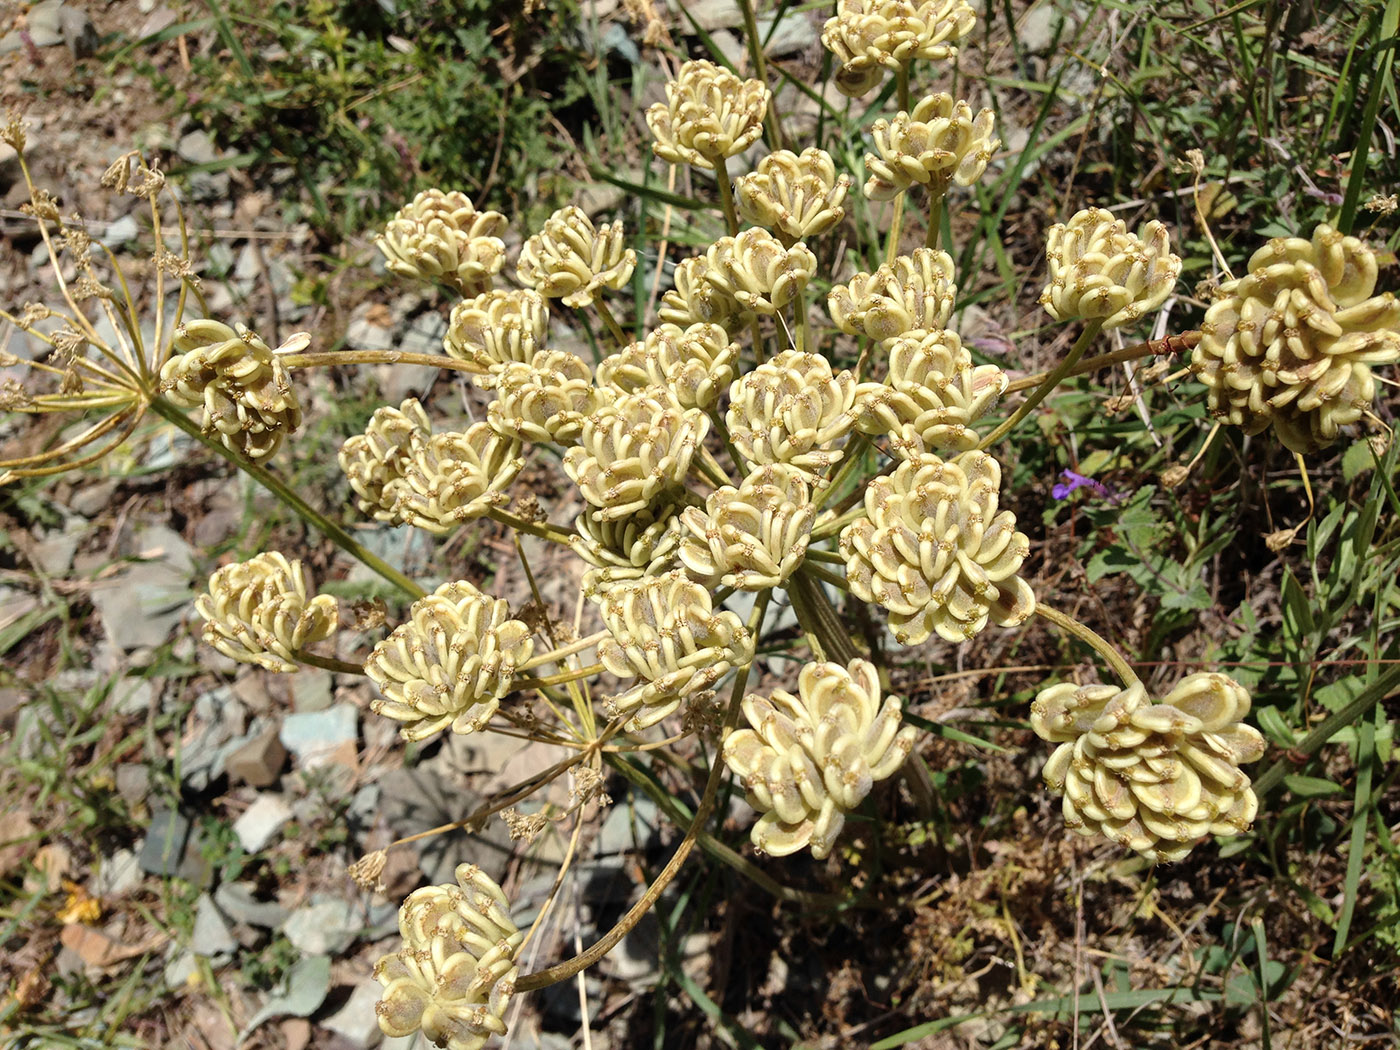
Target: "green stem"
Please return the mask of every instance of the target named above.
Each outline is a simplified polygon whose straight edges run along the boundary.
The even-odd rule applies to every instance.
[[[422,587],[358,543],[345,529],[326,518],[283,482],[264,468],[205,434],[176,407],[158,395],[150,400],[151,408],[165,419],[227,460],[239,470],[249,475],[298,515],[304,522],[324,535],[350,555],[413,598],[422,598],[426,593]]]
[[[802,603],[794,602],[794,610],[801,620],[802,611],[806,611],[812,622],[803,624],[804,628],[817,637],[830,660],[846,665],[859,656],[848,631],[831,605],[818,581],[807,571],[810,567],[804,565],[788,581],[789,592],[795,597],[800,594]]]
[[[1150,340],[1103,354],[1084,358],[1067,372],[1067,376],[1076,376],[1090,373],[1106,367],[1151,356],[1186,352],[1199,343],[1202,334],[1197,331],[1191,331],[1162,340]],[[1051,372],[1040,372],[1012,381],[1005,392],[1008,394],[1035,387],[1044,381]]]
[[[811,535],[811,542],[815,542],[835,536],[850,523],[857,520],[865,514],[865,508],[862,501],[844,513],[815,527]]]
[[[1011,417],[1000,425],[979,444],[979,450],[985,450],[1003,438],[1022,420],[1041,403],[1048,394],[1066,377],[1083,356],[1089,345],[1102,329],[1103,319],[1096,318],[1089,321],[1065,359],[1027,398]]]
[[[1099,653],[1114,672],[1126,686],[1136,685],[1141,681],[1125,660],[1112,645],[1088,627],[1068,616],[1038,602],[1035,608],[1035,613],[1086,644]]]
[[[353,351],[310,352],[279,355],[278,360],[288,368],[332,366],[358,364],[408,364],[423,365],[481,375],[484,371],[477,363],[441,355],[394,351],[357,350]]]
[[[940,240],[943,211],[946,195],[946,184],[937,190],[930,184],[929,191],[929,216],[925,242],[927,248],[936,249]]]
[[[567,658],[594,646],[599,642],[611,636],[611,632],[603,630],[567,645],[536,654],[515,669],[518,674],[550,663],[558,663]]]
[[[725,420],[716,407],[710,410],[708,414],[716,433],[719,437],[726,452],[730,458],[736,472],[743,472],[745,462],[734,445]]]
[[[631,342],[624,333],[620,325],[605,303],[601,298],[596,298],[593,303],[594,308],[610,332],[619,349],[625,349]]]
[[[512,514],[500,508],[490,507],[487,513],[492,519],[517,531],[566,546],[571,545],[572,534],[552,524],[532,522]]]
[[[751,0],[738,0],[743,17],[748,51],[754,72],[754,78],[766,84],[767,76],[766,57],[763,50]],[[783,149],[783,143],[780,120],[777,108],[776,94],[771,92],[765,121],[769,144],[773,152]]]
[[[739,219],[734,202],[732,186],[727,171],[726,161],[724,157],[717,155],[712,157],[707,157],[713,166],[722,208],[727,222],[729,236],[734,237],[738,235],[740,226]]]
[[[297,650],[292,653],[297,662],[339,673],[358,675],[365,675],[363,665],[313,653],[303,650]]]
[[[869,441],[864,433],[857,431],[852,436],[845,447],[842,461],[835,474],[827,484],[816,492],[813,503],[819,511],[840,489],[853,472],[858,469]]]
[[[1257,796],[1262,797],[1282,780],[1290,769],[1318,752],[1338,731],[1349,726],[1400,687],[1400,666],[1393,666],[1368,686],[1351,702],[1319,723],[1301,742],[1276,761],[1260,776],[1253,779],[1253,788]]]
[[[902,231],[903,215],[907,191],[901,193],[894,199],[894,207],[887,242],[885,257],[885,265],[892,265],[897,257]]]
[[[516,678],[512,680],[511,686],[513,690],[538,689],[570,683],[602,673],[604,666],[600,663],[581,668],[573,669],[547,676]]]

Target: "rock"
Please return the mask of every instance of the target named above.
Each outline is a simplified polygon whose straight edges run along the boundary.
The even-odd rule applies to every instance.
[[[146,765],[139,763],[122,763],[115,768],[115,781],[118,794],[130,805],[135,805],[144,801],[149,793],[150,771]]]
[[[78,518],[68,520],[62,531],[52,530],[36,543],[32,552],[33,558],[46,574],[53,576],[65,576],[72,567],[74,556],[81,539],[91,528],[89,523]]]
[[[209,165],[219,159],[219,152],[208,132],[202,129],[195,129],[183,135],[177,144],[176,151],[178,156],[192,165]]]
[[[143,874],[136,854],[129,850],[118,848],[110,857],[102,857],[98,870],[90,880],[89,891],[94,897],[121,897],[131,892],[141,885]]]
[[[819,36],[815,25],[807,11],[786,11],[770,37],[775,18],[773,14],[762,15],[755,19],[760,40],[766,41],[765,54],[772,56],[784,56],[819,46]]]
[[[101,237],[101,243],[112,249],[137,240],[140,234],[140,227],[133,215],[128,214],[110,223]]]
[[[253,803],[233,824],[233,829],[245,851],[250,854],[258,854],[271,842],[281,829],[292,818],[292,810],[280,796],[272,794],[262,794]]]
[[[164,969],[163,976],[166,984],[170,989],[178,991],[189,986],[198,971],[198,966],[194,952],[187,949],[176,953],[167,963]]]
[[[287,751],[279,739],[278,729],[274,726],[269,726],[230,752],[225,760],[225,769],[233,783],[246,783],[256,787],[267,787],[277,782],[287,759]]]
[[[79,516],[86,518],[94,517],[111,506],[119,481],[115,479],[106,479],[83,485],[75,491],[68,501],[68,508]]]
[[[114,689],[115,701],[112,707],[116,714],[126,717],[144,715],[152,708],[156,701],[155,687],[149,679],[141,678],[123,678]]]
[[[241,1046],[254,1031],[266,1021],[278,1017],[306,1017],[314,1013],[323,1002],[330,986],[331,960],[324,955],[300,960],[289,969],[282,985],[250,1020],[235,1041]]]
[[[125,572],[93,586],[90,598],[101,616],[104,629],[112,643],[124,650],[161,645],[185,615],[190,601],[190,573],[162,561],[135,564]]]
[[[331,706],[332,694],[332,679],[331,672],[318,668],[301,670],[292,680],[293,705],[296,712],[317,712],[326,710]]]
[[[651,799],[640,795],[630,802],[618,802],[610,807],[594,845],[595,853],[599,855],[622,853],[639,848],[644,849],[656,841],[660,819],[658,808]]]
[[[53,46],[64,41],[62,24],[65,7],[61,0],[43,0],[30,8],[26,17],[26,28],[32,42],[37,47]]]
[[[349,349],[358,350],[388,350],[394,347],[392,324],[388,311],[382,304],[368,303],[356,309],[352,314],[346,333],[346,344]]]
[[[296,757],[298,765],[304,770],[313,769],[331,764],[342,758],[348,744],[352,754],[358,737],[358,709],[353,703],[344,702],[323,711],[293,713],[286,716],[279,734],[280,742]]]
[[[368,1048],[378,1045],[382,1039],[382,1033],[379,1027],[375,1007],[383,990],[378,981],[368,980],[357,985],[344,1005],[333,1015],[321,1022],[323,1026],[340,1035],[356,1048]]]
[[[276,902],[259,900],[252,884],[237,882],[227,882],[220,885],[214,894],[214,901],[231,921],[265,929],[275,929],[285,922],[289,914],[288,910]]]
[[[289,941],[305,955],[337,955],[346,951],[354,942],[363,928],[363,924],[350,902],[327,894],[313,894],[311,903],[292,912],[282,927],[282,931]]]
[[[743,22],[743,15],[739,5],[731,0],[699,0],[683,5],[689,18],[682,22],[683,30],[689,31],[691,18],[700,29],[709,31],[740,26]]]
[[[160,810],[153,814],[146,838],[139,855],[139,863],[142,870],[150,874],[167,877],[175,875],[178,871],[191,836],[191,825],[188,819],[176,811]]]
[[[60,10],[60,25],[63,38],[75,59],[87,58],[94,54],[100,41],[100,37],[95,27],[85,12],[64,6]]]
[[[195,954],[213,959],[228,960],[238,947],[212,898],[206,893],[198,898],[193,932],[190,947]]]

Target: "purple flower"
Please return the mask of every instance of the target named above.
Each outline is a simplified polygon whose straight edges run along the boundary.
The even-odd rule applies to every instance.
[[[1080,488],[1087,488],[1101,498],[1116,501],[1116,497],[1107,486],[1100,482],[1071,470],[1065,468],[1060,475],[1066,480],[1062,483],[1057,483],[1052,489],[1052,497],[1058,500],[1063,500]]]

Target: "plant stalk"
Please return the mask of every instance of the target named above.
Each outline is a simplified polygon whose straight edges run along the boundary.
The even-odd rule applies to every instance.
[[[1139,678],[1124,659],[1112,645],[1091,629],[1069,616],[1038,602],[1035,607],[1035,613],[1086,644],[1099,653],[1125,686],[1139,685]]]
[[[1102,329],[1103,320],[1095,318],[1089,321],[1063,362],[1045,378],[1042,382],[1027,398],[1011,417],[1002,423],[978,445],[978,450],[985,450],[1003,438],[1041,403],[1044,399],[1071,371],[1083,356],[1089,345]]]

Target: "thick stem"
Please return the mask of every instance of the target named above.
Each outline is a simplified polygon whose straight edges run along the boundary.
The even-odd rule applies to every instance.
[[[722,208],[727,222],[729,236],[734,237],[738,235],[740,226],[739,219],[734,202],[732,185],[727,172],[726,159],[722,156],[717,155],[707,158],[713,166]]]
[[[414,599],[423,597],[426,593],[422,587],[357,542],[346,530],[320,513],[283,482],[264,468],[206,435],[177,408],[161,397],[156,397],[150,402],[152,409],[168,421],[227,460],[239,470],[249,475],[291,509],[308,525],[320,532],[353,557]]]
[[[930,183],[929,192],[929,215],[925,243],[927,248],[936,249],[940,238],[944,203],[946,198],[946,183],[936,187]]]
[[[492,519],[517,531],[529,534],[549,541],[567,546],[571,544],[572,534],[554,525],[529,521],[496,507],[490,507],[487,513]]]
[[[1084,358],[1067,372],[1066,376],[1076,376],[1090,373],[1117,364],[1140,359],[1149,356],[1183,352],[1192,348],[1199,343],[1202,334],[1197,331],[1192,331],[1163,340],[1150,340],[1103,354]],[[1040,372],[1012,381],[1006,390],[1008,394],[1036,387],[1045,381],[1051,372]]]
[[[985,450],[1003,438],[1041,403],[1044,399],[1070,372],[1083,356],[1089,345],[1099,333],[1103,325],[1103,319],[1090,319],[1066,358],[1027,398],[1011,417],[1000,425],[979,444],[979,450]]]
[[[800,607],[795,600],[793,609],[799,612],[799,618],[804,610],[813,622],[803,624],[804,628],[817,637],[830,660],[846,665],[859,656],[848,631],[829,601],[819,582],[807,572],[810,567],[804,565],[788,581],[789,590],[794,596],[801,595]]]
[[[550,686],[555,686],[594,676],[603,672],[604,667],[600,662],[583,668],[572,669],[552,675],[529,678],[517,678],[512,680],[511,687],[516,690],[538,689]]]
[[[1139,683],[1139,679],[1126,661],[1111,644],[1089,628],[1065,614],[1037,602],[1035,609],[1035,613],[1086,644],[1099,653],[1114,672],[1126,686],[1131,686]]]
[[[748,0],[738,0],[745,26],[745,34],[748,51],[753,68],[753,78],[767,84],[766,60],[755,17],[752,3]],[[783,149],[783,143],[780,118],[777,108],[776,93],[771,93],[769,100],[765,123],[771,150],[776,151]]]
[[[595,309],[614,339],[619,349],[625,349],[631,342],[624,333],[620,325],[605,303],[601,298],[596,298],[593,303]]]
[[[364,669],[362,664],[358,664],[302,650],[297,650],[292,654],[297,662],[324,669],[332,672],[357,675],[364,675]]]
[[[474,374],[483,374],[483,369],[476,363],[457,359],[449,356],[398,351],[359,350],[355,351],[341,351],[294,353],[279,355],[278,359],[287,368],[332,366],[358,364],[407,364],[424,365]]]
[[[592,647],[612,635],[610,631],[603,630],[567,645],[536,654],[516,668],[518,674],[550,663],[557,663]]]
[[[703,796],[685,836],[670,860],[641,898],[606,935],[585,951],[571,959],[542,971],[527,975],[517,980],[516,989],[521,992],[534,990],[569,979],[603,957],[631,930],[652,907],[661,894],[678,873],[694,847],[703,826],[709,819],[726,766],[721,753],[716,755],[708,777]],[[752,663],[738,669],[721,735],[721,740],[736,727],[741,709],[740,703]],[[757,601],[748,626],[756,636],[760,628],[770,592],[765,592]]]

